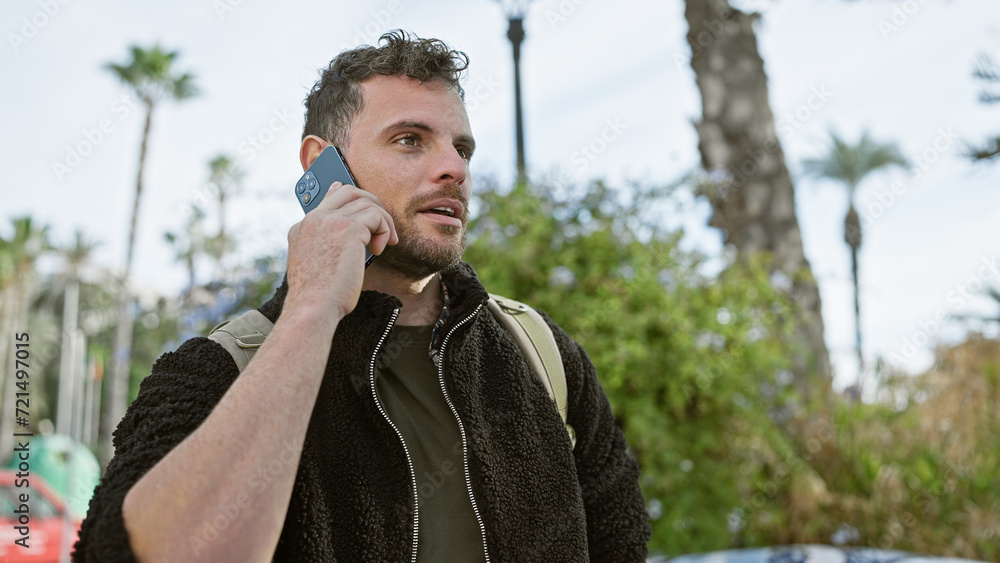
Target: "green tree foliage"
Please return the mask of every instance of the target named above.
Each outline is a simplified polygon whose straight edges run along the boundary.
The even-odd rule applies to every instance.
[[[632,185],[629,198],[597,182],[581,193],[557,196],[543,187],[520,186],[507,194],[489,185],[477,195],[477,211],[466,256],[490,290],[518,299],[545,311],[588,351],[643,473],[642,483],[653,525],[651,551],[674,555],[739,547],[807,543],[835,543],[995,560],[1000,554],[995,547],[1000,531],[1000,444],[997,342],[976,340],[942,352],[940,367],[919,378],[883,376],[877,383],[884,400],[870,405],[830,395],[828,387],[815,385],[807,402],[792,383],[787,333],[795,302],[768,282],[767,256],[728,267],[716,277],[704,276],[705,258],[678,248],[681,233],[660,229],[666,192]]]
[[[935,369],[917,378],[883,372],[876,388],[884,400],[868,404],[824,396],[807,403],[792,383],[787,334],[795,303],[768,282],[766,257],[735,265],[709,277],[706,258],[679,248],[682,233],[661,228],[670,191],[631,185],[627,195],[596,182],[577,192],[558,192],[523,185],[508,193],[489,185],[477,194],[467,257],[490,290],[523,300],[548,313],[590,353],[622,428],[644,472],[641,479],[653,525],[652,551],[673,555],[746,546],[831,542],[993,560],[1000,556],[995,541],[1000,535],[1000,409],[999,342],[978,338],[941,351]],[[280,254],[253,261],[197,288],[207,298],[194,301],[171,297],[150,300],[132,313],[136,319],[129,398],[160,354],[267,299],[281,278],[285,261]],[[41,371],[32,399],[41,416],[51,415],[57,391],[59,316],[63,313],[60,276],[36,276],[34,258],[41,252],[44,229],[21,220],[21,234],[0,242],[0,278],[11,291],[15,263],[27,277],[39,277],[43,290],[31,289],[31,330]],[[98,369],[109,364],[115,338],[117,277],[81,279],[79,321]]]
[[[789,449],[770,417],[788,416],[792,407],[786,400],[792,378],[782,337],[791,304],[769,285],[764,262],[728,269],[714,279],[700,275],[704,258],[678,249],[679,233],[662,230],[654,210],[665,194],[661,191],[634,186],[629,199],[597,182],[580,196],[557,199],[542,189],[522,186],[505,195],[492,190],[479,194],[480,214],[472,226],[472,240],[465,259],[475,266],[484,284],[492,291],[514,297],[545,311],[586,349],[594,363],[623,430],[643,469],[643,485],[655,529],[651,549],[673,554],[731,546],[734,537],[755,536],[752,514],[777,501],[762,495],[762,506],[749,505],[757,483],[766,483],[770,459]]]
[[[9,238],[0,237],[0,359],[4,367],[0,372],[0,398],[5,409],[14,404],[14,392],[20,390],[14,386],[14,373],[15,335],[32,329],[28,324],[36,321],[29,315],[29,305],[37,293],[36,280],[37,276],[36,261],[50,246],[47,226],[41,226],[29,216],[11,219],[13,231]],[[6,458],[13,449],[14,415],[0,417],[0,458]]]

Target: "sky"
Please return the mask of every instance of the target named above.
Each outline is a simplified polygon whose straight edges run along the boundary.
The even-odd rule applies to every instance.
[[[49,226],[53,241],[68,244],[77,229],[101,243],[93,260],[106,267],[123,266],[144,113],[104,65],[127,62],[129,46],[158,44],[179,52],[176,68],[193,73],[201,95],[182,103],[162,102],[153,117],[134,269],[135,284],[144,290],[176,294],[186,280],[162,234],[182,230],[186,208],[208,198],[208,162],[218,154],[229,154],[246,172],[244,195],[227,211],[231,224],[246,234],[241,250],[249,256],[281,250],[288,228],[302,217],[290,189],[302,171],[297,158],[305,96],[323,67],[342,49],[375,41],[382,32],[398,27],[441,39],[470,55],[471,66],[463,86],[477,147],[473,176],[495,176],[508,183],[514,176],[513,69],[505,16],[497,3],[484,0],[380,0],[345,2],[185,0],[169,3],[109,1],[38,0],[0,3],[0,67],[5,78],[0,94],[1,235],[10,236],[10,218],[27,215]],[[966,145],[1000,131],[1000,107],[977,103],[982,85],[971,78],[975,58],[984,52],[1000,62],[1000,4],[994,0],[746,0],[733,5],[761,12],[757,32],[778,132],[796,187],[797,210],[806,253],[820,286],[826,333],[839,389],[856,381],[850,257],[841,230],[848,202],[841,186],[802,175],[801,160],[823,154],[831,128],[852,142],[867,130],[879,142],[896,142],[914,168],[874,174],[859,187],[857,199],[865,234],[860,260],[862,327],[868,363],[879,355],[901,370],[916,374],[932,365],[934,345],[958,341],[971,325],[951,319],[961,313],[997,314],[981,289],[1000,285],[1000,163],[976,165],[963,156]],[[568,173],[574,179],[602,178],[621,185],[630,180],[666,184],[700,165],[694,122],[700,117],[700,98],[690,65],[682,0],[541,0],[528,4],[522,53],[522,87],[529,177]],[[720,234],[706,226],[710,207],[696,200],[684,215],[663,218],[686,232],[683,247],[719,256]],[[587,155],[581,150],[603,137],[612,139]]]

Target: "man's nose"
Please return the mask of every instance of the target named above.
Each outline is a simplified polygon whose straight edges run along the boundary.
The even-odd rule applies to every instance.
[[[441,153],[437,157],[436,162],[435,177],[437,181],[447,183],[453,183],[457,185],[462,185],[465,181],[468,175],[468,163],[459,153],[455,147],[449,146],[442,149]]]

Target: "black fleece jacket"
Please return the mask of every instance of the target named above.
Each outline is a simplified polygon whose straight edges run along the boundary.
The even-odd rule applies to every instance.
[[[524,360],[515,341],[486,309],[487,295],[471,267],[461,263],[443,273],[454,294],[445,330],[444,369],[447,388],[466,430],[471,491],[483,523],[488,560],[508,562],[643,562],[650,529],[638,481],[639,467],[629,455],[593,366],[582,349],[548,318],[564,362],[569,392],[569,420],[578,435],[574,451],[553,401]],[[408,561],[413,553],[415,498],[413,481],[400,440],[381,413],[372,392],[371,368],[401,303],[390,295],[365,290],[355,310],[340,322],[307,432],[289,507],[273,561],[332,562],[350,563]],[[72,560],[80,562],[135,561],[120,512],[125,494],[142,475],[200,425],[239,374],[234,361],[219,344],[198,336],[159,358],[114,434],[115,454],[92,498]],[[274,322],[278,318],[288,287],[284,285],[259,310]],[[261,482],[246,484],[251,497]]]

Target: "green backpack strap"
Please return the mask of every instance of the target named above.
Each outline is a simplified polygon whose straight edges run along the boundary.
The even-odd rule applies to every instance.
[[[575,429],[567,423],[568,411],[568,394],[565,374],[560,353],[552,331],[538,312],[525,304],[502,296],[491,294],[487,306],[493,315],[514,338],[530,367],[543,384],[556,405],[565,426],[573,448],[576,443]],[[221,324],[213,329],[208,338],[219,343],[233,358],[240,372],[244,370],[273,328],[273,323],[257,310],[251,310],[234,319]]]
[[[491,293],[487,305],[493,315],[514,338],[532,370],[541,381],[556,405],[570,438],[571,444],[575,449],[576,440],[575,431],[567,421],[568,415],[568,393],[565,373],[560,352],[551,329],[542,317],[535,309],[515,300]]]
[[[269,319],[257,310],[251,310],[238,317],[215,327],[208,337],[209,339],[217,342],[225,348],[233,358],[240,372],[242,372],[271,331],[274,325]]]

